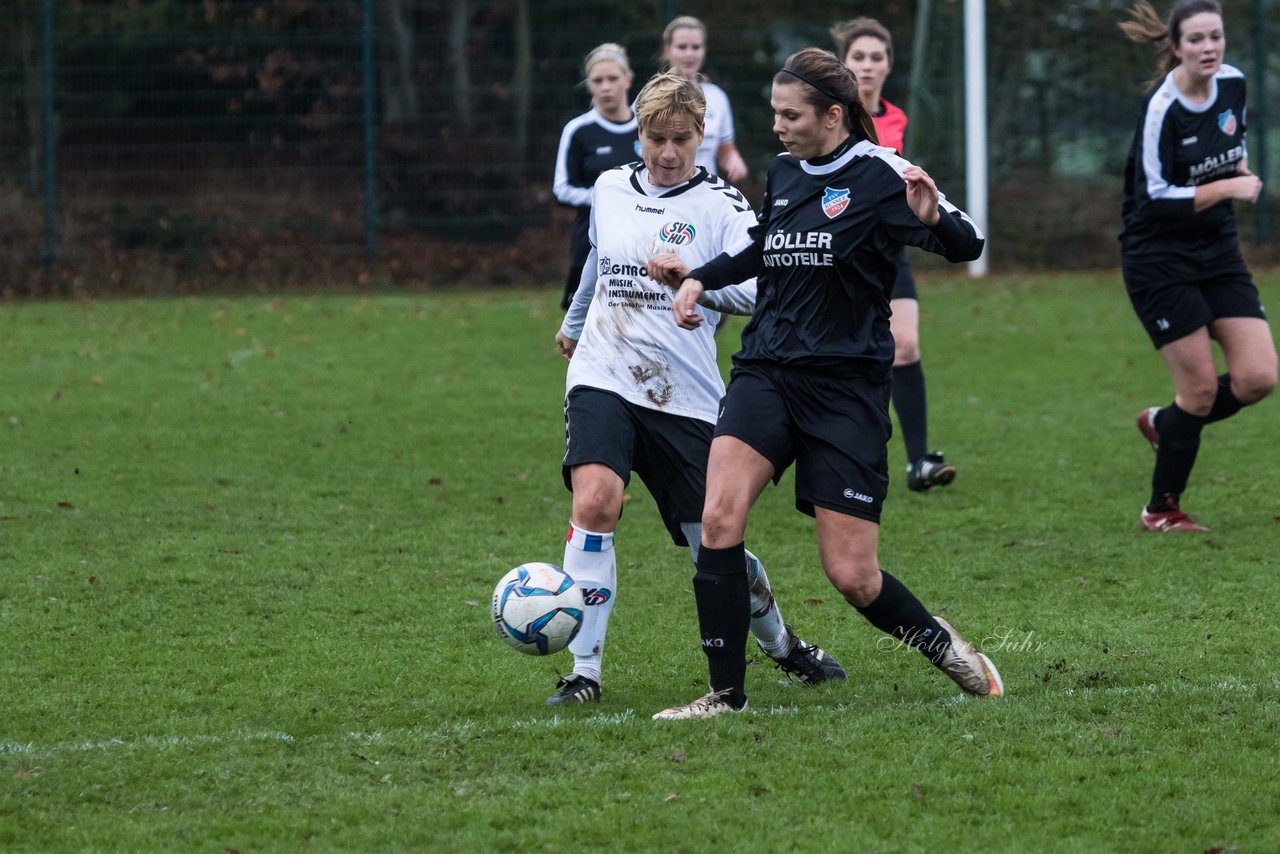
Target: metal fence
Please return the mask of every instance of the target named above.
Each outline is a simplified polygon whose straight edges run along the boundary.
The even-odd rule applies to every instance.
[[[811,44],[830,47],[829,25],[857,14],[874,14],[895,32],[896,62],[885,95],[909,110],[908,155],[931,171],[963,205],[962,1],[890,0],[881,3],[767,2],[584,2],[580,0],[150,0],[11,0],[0,26],[0,287],[11,292],[182,292],[226,284],[263,288],[379,281],[430,285],[455,281],[552,282],[563,274],[568,219],[549,194],[559,129],[589,105],[579,61],[593,44],[617,40],[629,49],[639,85],[658,66],[659,32],[672,12],[697,15],[709,25],[707,73],[731,95],[741,148],[752,170],[742,189],[757,199],[768,162],[778,149],[767,104],[768,80],[788,53]],[[992,267],[1066,268],[1115,264],[1121,172],[1153,56],[1124,40],[1116,25],[1128,4],[1109,0],[987,0]],[[1250,163],[1257,171],[1276,161],[1276,134],[1266,134],[1268,118],[1277,115],[1277,59],[1267,53],[1280,21],[1276,0],[1227,1],[1228,59],[1250,77]],[[1240,212],[1253,253],[1269,247],[1271,227],[1265,205]]]

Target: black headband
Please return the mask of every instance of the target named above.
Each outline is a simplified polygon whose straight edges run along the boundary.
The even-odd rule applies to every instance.
[[[785,66],[780,69],[780,73],[784,72],[790,74],[806,83],[825,96],[837,104],[845,105],[844,100],[834,94],[824,87],[815,82],[803,74],[789,67]]]

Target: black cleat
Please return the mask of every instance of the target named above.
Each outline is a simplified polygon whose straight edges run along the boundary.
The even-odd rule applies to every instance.
[[[944,486],[951,483],[956,475],[956,469],[954,465],[946,463],[941,452],[936,451],[927,454],[909,465],[907,469],[907,486],[912,491],[923,492],[934,486]]]
[[[545,703],[549,706],[554,706],[566,702],[589,703],[599,702],[601,695],[600,684],[586,677],[576,674],[571,674],[558,680],[555,693],[548,697]]]
[[[837,660],[820,648],[801,640],[788,625],[787,630],[792,640],[791,647],[786,655],[777,658],[765,652],[775,664],[789,676],[806,685],[815,685],[828,681],[842,680],[846,678],[845,672]]]

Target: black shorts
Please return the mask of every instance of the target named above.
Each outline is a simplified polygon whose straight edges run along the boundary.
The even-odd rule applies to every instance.
[[[1233,317],[1253,317],[1266,319],[1259,293],[1240,254],[1236,250],[1211,266],[1184,259],[1122,258],[1125,287],[1136,313],[1157,349],[1186,336],[1220,318]]]
[[[747,362],[734,368],[714,435],[730,435],[748,444],[773,464],[775,484],[792,461],[796,465],[795,492],[797,509],[812,516],[817,506],[878,523],[888,486],[887,447],[892,431],[889,409],[891,382],[864,377],[834,377]]]
[[[697,523],[701,519],[705,495],[706,468],[713,428],[710,423],[686,416],[678,416],[638,406],[611,392],[578,385],[568,393],[565,404],[566,448],[562,471],[566,487],[572,490],[571,468],[588,463],[600,463],[610,467],[627,485],[634,470],[653,496],[662,519],[674,542],[681,547],[689,545],[680,528],[681,523]]]

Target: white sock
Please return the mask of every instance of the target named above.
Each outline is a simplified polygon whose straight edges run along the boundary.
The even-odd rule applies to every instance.
[[[762,562],[750,550],[746,550],[747,566],[751,607],[750,630],[767,653],[774,656],[784,656],[789,650],[791,639],[782,618]]]
[[[751,611],[750,630],[767,653],[776,656],[785,655],[790,649],[791,637],[786,628],[762,563],[751,551],[746,551]],[[701,537],[701,523],[681,523],[681,530],[689,544],[691,558],[696,566]]]
[[[609,617],[613,608],[616,590],[616,557],[613,547],[614,533],[595,533],[578,528],[571,523],[566,540],[563,568],[583,592],[585,605],[581,630],[568,646],[575,660],[573,673],[600,683],[602,672],[602,656]]]

